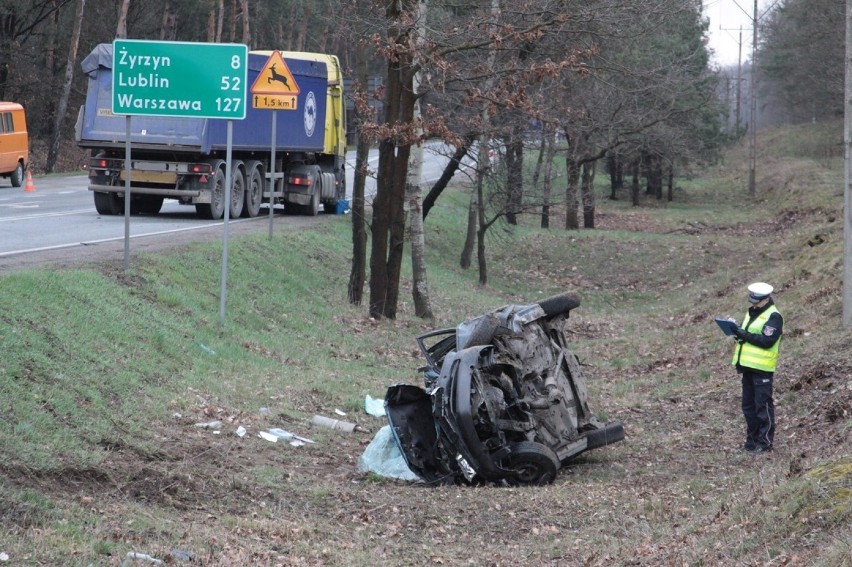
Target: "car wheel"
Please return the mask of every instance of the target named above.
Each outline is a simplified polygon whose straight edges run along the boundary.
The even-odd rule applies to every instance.
[[[559,314],[566,313],[580,305],[580,301],[577,297],[570,294],[564,293],[565,294],[556,295],[538,302],[547,317],[552,317]]]
[[[511,453],[505,459],[505,467],[511,471],[506,480],[511,484],[524,485],[543,485],[552,483],[555,479],[560,466],[558,457],[551,449],[540,443],[524,441],[510,444]]]
[[[16,166],[15,170],[12,171],[10,175],[10,179],[13,187],[21,187],[24,179],[24,169],[23,164],[19,161]]]
[[[477,346],[489,345],[495,333],[500,326],[500,320],[493,314],[488,314],[480,319],[470,333],[462,348],[467,348]]]

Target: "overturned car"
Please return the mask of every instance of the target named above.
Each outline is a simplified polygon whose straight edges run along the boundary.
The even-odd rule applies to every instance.
[[[394,385],[388,389],[385,399],[385,409],[395,440],[410,469],[425,481],[430,483],[477,482],[485,481],[511,485],[546,484],[554,480],[560,467],[582,452],[623,440],[624,432],[621,422],[602,424],[588,407],[586,386],[578,358],[567,348],[564,327],[570,311],[581,304],[573,295],[561,294],[530,305],[511,305],[463,323],[456,328],[437,330],[419,336],[417,340],[426,362],[423,369],[425,388],[407,384]]]

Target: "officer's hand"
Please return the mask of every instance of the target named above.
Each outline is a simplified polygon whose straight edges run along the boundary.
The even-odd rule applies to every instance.
[[[745,331],[741,327],[737,326],[733,328],[733,330],[734,336],[739,339],[743,339],[744,334],[745,336]]]

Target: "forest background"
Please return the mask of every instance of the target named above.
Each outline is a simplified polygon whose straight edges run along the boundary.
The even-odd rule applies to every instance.
[[[431,309],[422,261],[422,222],[463,156],[470,153],[481,164],[471,196],[467,237],[460,261],[464,267],[476,260],[481,284],[488,281],[484,234],[497,222],[517,223],[518,214],[540,214],[542,227],[554,222],[568,228],[594,228],[596,203],[592,188],[597,171],[609,172],[614,193],[628,182],[636,205],[641,177],[646,192],[671,201],[674,177],[717,159],[721,148],[764,126],[842,118],[844,6],[825,0],[795,0],[776,4],[761,16],[755,58],[726,69],[712,68],[703,3],[695,0],[649,0],[628,3],[531,0],[505,5],[499,0],[460,3],[420,0],[381,2],[202,0],[141,2],[130,0],[1,0],[0,11],[0,99],[20,102],[26,106],[32,141],[31,171],[41,172],[76,170],[84,157],[74,143],[74,125],[87,88],[79,63],[97,44],[123,38],[246,43],[250,48],[329,52],[339,56],[347,79],[348,128],[352,144],[360,143],[353,194],[353,256],[348,298],[355,305],[367,300],[372,317],[396,317],[403,240],[411,238],[415,272],[414,299],[418,315],[429,317]],[[422,199],[419,184],[412,183],[424,140],[441,138],[457,150],[446,175]],[[536,170],[529,188],[523,180],[524,148],[538,146]],[[373,202],[364,203],[363,178],[377,174],[378,186]],[[379,148],[379,166],[372,172],[365,167],[367,147]],[[485,166],[489,149],[501,158],[499,176]],[[749,194],[753,194],[757,157],[751,144]],[[554,185],[560,169],[551,166],[555,158],[565,163],[565,175]],[[424,215],[406,216],[408,210],[422,210]],[[373,207],[370,225],[364,205]]]
[[[762,20],[756,59],[735,69],[714,69],[707,51],[701,1],[374,2],[1,0],[0,8],[0,99],[20,101],[28,108],[34,172],[76,171],[82,155],[73,142],[74,123],[86,89],[78,63],[96,44],[117,38],[239,42],[255,47],[332,52],[340,57],[347,79],[353,145],[381,150],[376,174],[380,191],[371,205],[355,186],[351,222],[235,244],[232,281],[237,301],[230,328],[218,327],[211,260],[220,257],[215,242],[142,258],[131,275],[111,263],[71,270],[39,270],[0,277],[3,324],[0,555],[17,564],[120,564],[134,551],[177,562],[189,555],[200,565],[455,564],[526,565],[850,565],[850,336],[840,328],[840,224],[843,88],[843,6],[835,2],[779,2]],[[305,418],[341,408],[368,431],[378,424],[360,412],[366,392],[378,397],[390,381],[417,380],[414,334],[499,306],[568,290],[580,292],[584,302],[571,319],[571,342],[589,371],[591,396],[601,417],[626,423],[627,441],[585,456],[565,469],[553,486],[525,489],[414,487],[356,471],[369,435],[343,436],[308,428]],[[772,458],[758,461],[736,451],[741,441],[737,381],[711,317],[743,307],[744,285],[757,273],[774,282],[786,317],[783,367],[778,376],[779,446]],[[435,184],[423,198],[407,174],[422,139],[439,138],[483,164],[457,185]],[[319,442],[301,451],[195,428],[194,423],[220,420],[224,431],[284,426]],[[431,302],[417,299],[427,262],[435,285]],[[418,272],[414,250],[428,239]],[[747,185],[753,169],[759,173],[753,195]],[[412,287],[411,302],[399,292],[401,283]],[[412,266],[403,264],[403,248],[412,252]],[[466,268],[477,266],[478,286]]]

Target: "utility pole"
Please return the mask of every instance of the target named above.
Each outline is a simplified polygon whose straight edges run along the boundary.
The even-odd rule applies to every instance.
[[[845,184],[843,217],[844,215],[844,243],[842,309],[842,321],[844,329],[852,329],[852,0],[846,0],[846,23],[845,34],[846,38],[845,61],[845,68],[844,143]]]
[[[755,196],[756,170],[756,142],[757,120],[757,100],[756,81],[757,75],[756,70],[757,27],[758,21],[758,1],[754,0],[754,7],[752,24],[753,28],[752,53],[750,85],[751,113],[750,124],[751,138],[749,157],[749,169],[748,196]]]
[[[742,74],[742,26],[740,26],[739,31],[738,54],[737,80],[736,93],[736,113],[735,132],[737,141],[739,141],[741,132],[741,96]]]

